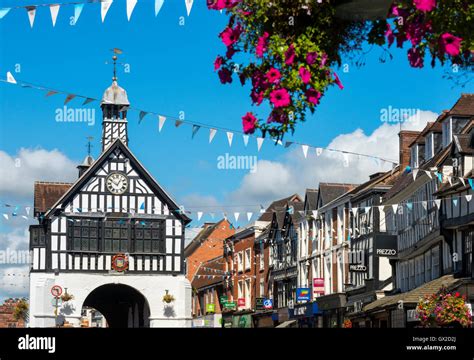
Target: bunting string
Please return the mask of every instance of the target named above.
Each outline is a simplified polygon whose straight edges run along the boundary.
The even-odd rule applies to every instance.
[[[245,146],[247,146],[250,136],[256,140],[258,153],[263,146],[264,138],[258,136],[253,134],[246,134],[242,131],[234,130],[225,127],[213,125],[201,122],[195,122],[153,111],[145,110],[131,106],[127,106],[127,110],[132,110],[138,112],[139,116],[139,124],[148,116],[153,115],[158,121],[158,132],[162,131],[167,120],[174,121],[175,127],[179,127],[184,124],[190,125],[192,129],[191,138],[194,139],[200,129],[205,128],[209,130],[209,143],[211,143],[218,131],[225,133],[228,141],[229,147],[232,147],[235,133],[241,135]],[[301,146],[306,157],[308,157],[308,149],[312,149],[315,156],[321,156],[323,152],[339,153],[343,155],[345,167],[348,160],[347,155],[372,159],[378,162],[391,164],[393,168],[397,165],[397,161],[377,156],[332,148],[320,147],[295,141],[284,141],[271,139],[275,145],[283,146],[286,149],[293,145],[297,145]],[[76,98],[83,99],[83,106],[92,102],[100,101],[94,97],[81,95],[66,91],[54,89],[41,85],[37,85],[26,82],[19,82],[15,80],[12,74],[8,71],[6,79],[0,79],[0,82],[7,83],[19,86],[23,88],[30,88],[46,92],[46,97],[61,94],[66,96],[64,103],[66,104],[70,101]]]

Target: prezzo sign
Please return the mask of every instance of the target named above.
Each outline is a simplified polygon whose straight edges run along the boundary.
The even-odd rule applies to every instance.
[[[349,271],[352,272],[365,272],[367,271],[367,267],[365,265],[359,264],[350,264],[349,267]]]
[[[377,249],[376,252],[377,255],[382,256],[396,256],[397,254],[397,250],[395,249]]]

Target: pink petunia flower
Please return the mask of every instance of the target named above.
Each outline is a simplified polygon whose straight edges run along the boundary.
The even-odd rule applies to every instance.
[[[321,93],[316,90],[312,88],[311,88],[307,90],[305,94],[308,102],[309,102],[316,105],[317,104],[319,103],[319,99],[321,98]]]
[[[272,112],[268,118],[267,119],[267,123],[275,122],[279,123],[284,124],[288,122],[288,117],[286,113],[279,111],[272,111]]]
[[[387,24],[387,28],[386,29],[385,34],[384,34],[387,39],[388,44],[389,48],[393,43],[395,38],[392,30],[390,24]]]
[[[246,115],[242,117],[243,130],[245,134],[252,134],[255,132],[257,120],[255,116],[250,112],[249,113],[248,111]]]
[[[279,82],[280,78],[281,78],[281,74],[279,70],[272,67],[265,75],[268,82],[273,84]]]
[[[323,68],[325,65],[328,59],[328,56],[325,54],[323,54],[321,58],[320,67],[321,68]]]
[[[214,71],[217,71],[221,66],[223,62],[223,58],[221,56],[217,56],[214,63]]]
[[[289,94],[287,90],[283,88],[282,89],[278,89],[274,90],[270,93],[270,99],[274,106],[277,107],[284,107],[288,106],[291,102],[291,99]]]
[[[292,43],[285,52],[285,64],[290,65],[292,65],[295,59],[295,55],[296,55],[294,46]]]
[[[242,0],[207,0],[207,4],[208,8],[214,10],[218,10],[229,9],[234,7]]]
[[[417,68],[423,68],[424,64],[424,60],[418,48],[414,47],[413,47],[408,50],[408,59],[411,66]]]
[[[449,33],[445,33],[441,35],[440,40],[440,44],[441,50],[451,56],[455,56],[459,55],[460,51],[461,44],[462,38],[458,37],[455,36]]]
[[[257,57],[261,58],[267,50],[267,45],[268,47],[267,41],[269,37],[269,33],[267,32],[265,32],[258,40],[256,49],[256,53]]]
[[[306,56],[306,62],[308,65],[312,65],[316,62],[318,55],[318,53],[316,52],[308,52]]]
[[[304,67],[300,67],[299,72],[299,74],[304,84],[308,84],[310,82],[311,78],[311,74],[309,70],[308,70]]]
[[[254,103],[258,106],[263,102],[264,96],[263,92],[259,92],[253,91],[251,93],[251,98],[253,102]]]
[[[242,29],[238,26],[234,28],[227,27],[220,35],[222,40],[224,44],[228,47],[236,43],[239,39]]]
[[[231,83],[232,83],[232,74],[230,70],[226,68],[221,68],[223,69],[219,70],[218,75],[222,84]]]
[[[334,74],[334,80],[335,82],[341,90],[345,88],[344,87],[341,82],[337,74],[334,71],[333,76]]]
[[[233,46],[229,46],[227,49],[226,53],[226,57],[230,60],[237,51]]]
[[[436,6],[436,0],[414,0],[414,4],[417,9],[424,12],[428,12],[433,10]]]

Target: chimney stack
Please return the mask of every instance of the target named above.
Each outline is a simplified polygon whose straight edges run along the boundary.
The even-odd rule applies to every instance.
[[[410,163],[410,150],[409,145],[417,138],[420,132],[415,131],[403,130],[399,132],[399,158],[400,170],[403,171]]]

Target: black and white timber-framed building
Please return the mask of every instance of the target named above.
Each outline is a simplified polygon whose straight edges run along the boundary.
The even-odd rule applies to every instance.
[[[95,162],[89,155],[79,167],[79,178],[73,184],[39,182],[35,183],[35,214],[39,224],[30,226],[30,247],[33,256],[30,277],[30,327],[53,327],[57,321],[52,304],[53,297],[50,290],[53,285],[58,285],[74,296],[73,300],[63,304],[59,309],[58,317],[76,326],[80,326],[82,306],[94,307],[105,316],[110,327],[185,327],[191,325],[191,286],[184,274],[184,259],[183,255],[185,226],[191,221],[173,200],[136,158],[128,147],[127,114],[129,103],[126,91],[118,85],[114,76],[112,85],[105,91],[101,103],[103,115],[102,136],[102,152]],[[126,270],[115,267],[114,259],[117,255],[129,265]],[[172,295],[175,300],[168,304],[162,301],[165,294]]]

